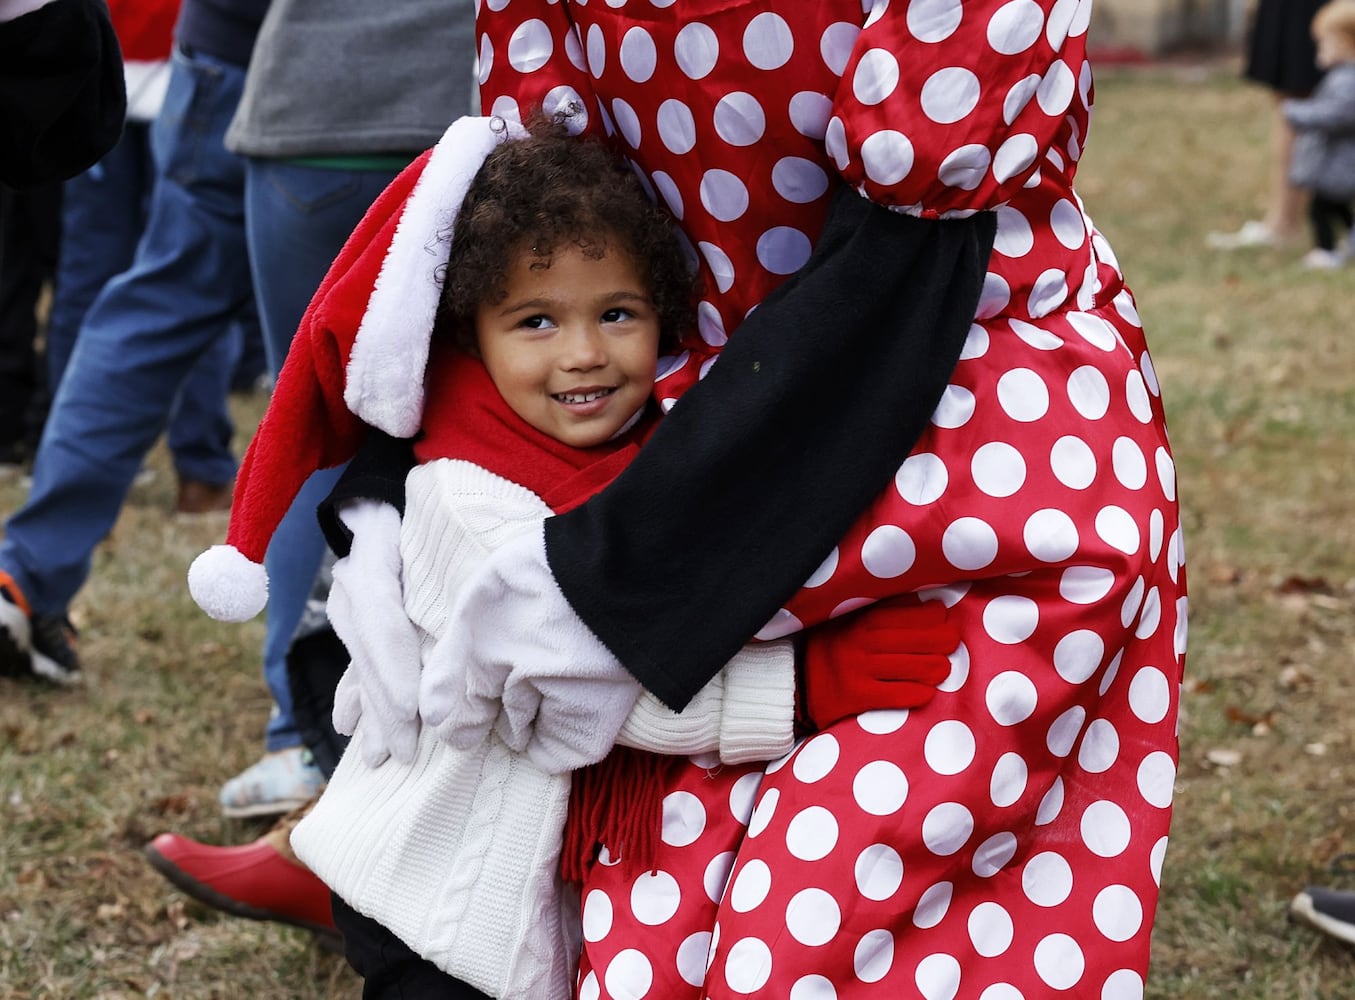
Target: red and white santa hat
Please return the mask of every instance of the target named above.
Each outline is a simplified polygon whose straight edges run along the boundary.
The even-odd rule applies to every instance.
[[[521,126],[500,118],[466,117],[453,122],[436,145],[404,170],[373,204],[341,250],[303,316],[265,413],[238,471],[226,542],[201,553],[191,565],[187,579],[194,601],[215,619],[236,622],[249,620],[266,606],[268,582],[262,562],[269,540],[311,472],[341,464],[355,456],[368,424],[397,437],[411,437],[420,429],[424,398],[424,375],[453,223],[471,182],[488,153],[501,142],[524,134]]]

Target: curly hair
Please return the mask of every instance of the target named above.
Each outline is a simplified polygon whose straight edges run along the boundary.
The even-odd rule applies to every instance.
[[[480,304],[501,302],[506,294],[510,265],[524,251],[544,259],[563,246],[573,246],[589,257],[601,258],[615,245],[632,255],[640,274],[646,277],[660,323],[661,349],[670,349],[695,322],[696,280],[670,218],[650,201],[632,169],[597,140],[569,135],[561,115],[550,119],[538,114],[527,121],[527,137],[503,141],[493,149],[474,177],[455,221],[433,336],[476,354],[475,317]]]

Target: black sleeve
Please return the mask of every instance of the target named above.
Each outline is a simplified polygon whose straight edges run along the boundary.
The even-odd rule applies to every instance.
[[[974,317],[996,228],[993,212],[961,220],[926,220],[888,211],[843,188],[835,197],[824,232],[805,267],[764,300],[739,326],[704,380],[684,395],[631,465],[607,489],[579,508],[546,521],[547,555],[553,574],[576,612],[649,691],[679,710],[811,575],[857,517],[888,483],[923,431],[951,375]]]
[[[126,98],[121,54],[104,0],[57,0],[37,10],[0,25],[0,182],[18,188],[69,178],[93,164],[117,142],[125,120]]]
[[[317,509],[317,516],[326,541],[337,556],[346,556],[351,548],[352,534],[338,517],[337,505],[350,499],[373,499],[393,505],[403,517],[405,502],[405,477],[415,463],[411,439],[397,438],[370,426],[362,445],[357,454],[348,465],[333,489]]]

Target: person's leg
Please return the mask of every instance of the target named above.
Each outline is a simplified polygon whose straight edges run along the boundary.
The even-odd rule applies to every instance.
[[[1293,242],[1300,234],[1306,193],[1292,184],[1288,175],[1296,136],[1293,128],[1282,113],[1280,102],[1291,95],[1279,94],[1276,99],[1269,168],[1267,209],[1263,221],[1277,243]]]
[[[238,465],[232,447],[234,424],[229,408],[232,374],[241,349],[241,324],[237,322],[211,345],[192,370],[176,399],[168,429],[167,442],[179,483],[179,513],[200,513],[205,511],[186,504],[191,484],[197,484],[202,494],[214,494],[221,499],[211,507],[222,510],[229,508],[230,490]],[[255,322],[252,307],[245,311],[251,324]]]
[[[307,305],[340,248],[369,206],[394,176],[394,172],[333,170],[280,161],[250,159],[246,171],[246,217],[250,253],[262,329],[271,372],[276,377]],[[314,512],[337,479],[339,469],[314,474],[300,492],[271,540],[265,562],[271,586],[264,656],[265,677],[278,709],[268,726],[266,749],[274,751],[301,744],[292,713],[286,666],[287,651],[326,548]]]
[[[1308,213],[1312,228],[1315,246],[1321,250],[1330,251],[1334,250],[1336,243],[1336,232],[1335,228],[1336,218],[1339,212],[1339,206],[1320,196],[1314,195],[1310,201]]]
[[[243,233],[243,164],[225,150],[221,140],[241,93],[244,71],[203,58],[176,54],[164,110],[154,126],[158,175],[150,215],[132,267],[109,283],[90,309],[55,400],[36,460],[29,501],[8,520],[0,550],[0,568],[27,600],[29,615],[61,615],[88,575],[93,550],[111,528],[138,468],[163,428],[172,402],[194,362],[253,295]],[[9,661],[27,654],[27,643],[10,614],[0,624]]]

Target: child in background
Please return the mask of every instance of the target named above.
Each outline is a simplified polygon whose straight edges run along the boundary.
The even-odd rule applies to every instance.
[[[1317,12],[1312,22],[1312,34],[1317,47],[1317,65],[1327,71],[1310,98],[1283,101],[1282,112],[1297,134],[1289,176],[1294,185],[1311,191],[1309,214],[1315,245],[1299,262],[1308,269],[1332,269],[1342,266],[1348,253],[1337,249],[1337,226],[1346,231],[1348,241],[1353,219],[1351,203],[1355,196],[1355,0],[1334,0]]]

